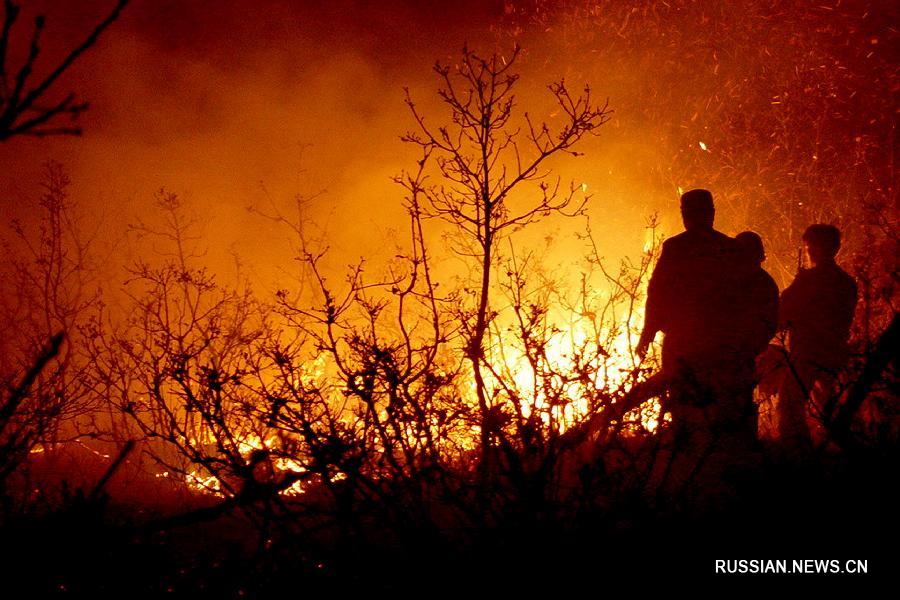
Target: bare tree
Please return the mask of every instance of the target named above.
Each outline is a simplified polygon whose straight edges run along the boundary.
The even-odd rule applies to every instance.
[[[517,121],[514,88],[520,77],[511,69],[520,51],[517,46],[509,58],[497,54],[485,59],[464,47],[460,63],[454,67],[438,64],[434,68],[443,83],[437,94],[451,112],[449,124],[435,127],[429,124],[407,92],[407,102],[418,126],[417,130],[404,135],[404,140],[420,147],[423,152],[422,162],[434,170],[440,182],[420,188],[426,200],[423,216],[438,218],[450,224],[456,233],[456,252],[471,259],[475,265],[475,303],[459,313],[466,353],[474,380],[480,418],[482,468],[487,470],[500,422],[500,407],[494,405],[488,377],[491,370],[485,345],[494,313],[491,296],[500,243],[507,235],[552,214],[581,215],[587,199],[577,199],[575,187],[563,188],[559,178],[552,178],[544,163],[552,156],[565,153],[578,155],[573,148],[584,136],[594,133],[608,118],[608,107],[595,105],[586,86],[582,96],[572,96],[562,80],[548,87],[557,103],[563,120],[557,129],[533,120],[527,112]],[[529,184],[536,185],[538,196],[531,204],[516,202],[514,197]]]
[[[2,453],[20,466],[28,452],[51,450],[60,443],[80,438],[76,419],[94,410],[97,399],[88,383],[90,364],[83,342],[85,331],[98,313],[101,296],[91,232],[86,230],[68,191],[70,180],[60,164],[51,161],[46,164],[36,226],[14,220],[9,224],[13,236],[3,238],[2,247],[7,260],[0,270],[6,294],[0,299],[2,314],[0,324],[0,377],[4,383],[0,421]]]
[[[7,500],[6,480],[23,465],[29,453],[42,441],[47,430],[53,426],[59,416],[60,403],[53,398],[35,393],[34,388],[39,377],[58,353],[64,337],[60,334],[53,337],[47,347],[42,350],[31,367],[24,373],[18,383],[9,378],[2,381],[4,387],[3,394],[0,398],[0,491],[0,499]]]
[[[88,104],[77,100],[76,94],[72,91],[59,100],[49,101],[47,97],[51,87],[71,66],[82,54],[96,43],[102,33],[117,19],[130,0],[119,0],[111,12],[73,49],[43,77],[34,81],[34,72],[41,50],[40,42],[45,26],[45,18],[42,14],[35,18],[27,55],[22,65],[16,69],[7,63],[14,28],[22,7],[11,0],[4,0],[5,13],[0,32],[0,142],[18,135],[27,135],[41,137],[56,135],[80,135],[83,130],[73,125],[55,125],[59,118],[68,117],[73,121],[88,108]]]
[[[139,260],[131,269],[126,291],[130,301],[129,311],[119,323],[106,324],[88,341],[95,368],[93,385],[114,407],[113,425],[120,427],[117,436],[150,440],[149,453],[163,468],[190,481],[203,482],[229,496],[239,495],[245,477],[249,453],[261,447],[252,444],[268,437],[242,410],[253,398],[253,389],[241,384],[250,364],[243,355],[265,332],[261,311],[248,289],[223,288],[197,260],[203,255],[196,246],[195,220],[187,214],[176,194],[161,191],[156,200],[163,224],[140,222],[132,229],[159,245],[157,260]]]

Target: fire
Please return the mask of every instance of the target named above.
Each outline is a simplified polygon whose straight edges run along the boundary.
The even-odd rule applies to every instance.
[[[525,418],[536,415],[545,428],[561,433],[589,418],[596,407],[595,398],[613,390],[626,393],[648,373],[647,364],[636,357],[635,352],[644,318],[643,298],[646,293],[648,269],[635,283],[633,306],[624,319],[622,314],[598,316],[610,306],[612,290],[596,289],[585,292],[582,307],[578,311],[556,309],[544,314],[539,327],[544,328],[543,336],[525,341],[523,332],[516,328],[516,318],[511,306],[500,308],[493,325],[493,336],[487,343],[482,374],[487,382],[489,395],[506,410],[512,406],[517,414]],[[354,409],[346,403],[351,391],[341,379],[333,358],[326,352],[320,352],[287,371],[275,375],[265,385],[277,388],[279,377],[297,392],[307,389],[328,390],[334,407],[343,406],[340,417],[350,429],[354,427]],[[252,467],[260,452],[264,453],[262,477],[276,481],[308,471],[300,460],[280,455],[285,433],[266,429],[259,423],[246,424],[235,445],[244,463]],[[658,399],[651,399],[623,416],[624,432],[656,432],[660,423],[661,408]],[[196,466],[185,475],[186,484],[193,490],[219,495],[236,492],[203,466]],[[475,452],[481,432],[478,424],[457,429],[448,442],[456,449]],[[423,427],[436,431],[441,427],[436,417],[426,416],[432,422],[401,425],[398,431],[413,448],[421,442]],[[477,407],[475,379],[471,374],[456,382],[462,401]],[[285,496],[297,496],[306,493],[310,484],[306,481],[297,481],[280,493]],[[646,257],[652,257],[656,242],[653,230],[649,229],[643,250]],[[210,431],[192,445],[213,447],[217,444]],[[369,440],[374,452],[386,452],[379,440]],[[383,408],[376,416],[383,423],[391,418]],[[333,481],[346,475],[337,472],[331,475]]]
[[[621,387],[625,391],[631,388],[636,364],[633,351],[639,336],[639,327],[643,320],[643,308],[635,311],[631,321],[617,331],[601,330],[599,338],[610,339],[602,350],[595,352],[589,367],[595,378],[587,384],[578,381],[552,383],[561,386],[557,398],[549,398],[525,353],[515,347],[515,340],[501,340],[500,346],[508,346],[501,352],[492,358],[502,364],[502,371],[508,375],[514,387],[522,414],[526,417],[536,412],[545,426],[554,428],[561,433],[587,417],[591,410],[587,396],[590,392]],[[588,348],[598,336],[591,320],[573,315],[564,327],[558,327],[542,351],[547,364],[556,373],[575,373],[578,349]],[[660,405],[655,398],[625,415],[626,430],[640,428],[652,433],[659,427]],[[223,482],[200,465],[187,472],[184,478],[189,488],[199,492],[220,495],[225,493]],[[262,451],[270,452],[280,444],[275,435],[264,437],[251,432],[237,443],[239,453],[248,464],[255,452]],[[265,458],[272,477],[276,478],[307,471],[298,460],[285,457]],[[296,376],[297,384],[308,384],[324,377],[328,366],[321,356],[308,365],[304,374]],[[306,493],[306,482],[297,481],[280,493],[285,496],[298,496]],[[469,433],[471,440],[453,440],[458,447],[474,449],[479,432],[476,425]],[[405,433],[411,441],[418,433],[410,425]],[[474,403],[474,386],[467,391]],[[213,444],[214,440],[205,438],[202,443]],[[343,473],[335,473],[333,480],[341,478]],[[171,473],[165,472],[157,477],[169,477]]]
[[[527,357],[521,351],[507,356],[505,365],[515,384],[521,404],[521,410],[526,417],[534,411],[538,412],[543,423],[548,426],[554,426],[561,432],[588,416],[591,408],[584,392],[619,388],[627,392],[633,385],[633,374],[637,366],[633,351],[641,334],[637,325],[643,321],[643,308],[635,312],[633,320],[614,335],[611,341],[592,359],[591,370],[596,376],[590,383],[590,390],[585,390],[582,382],[568,382],[560,394],[568,401],[561,403],[556,399],[548,398],[543,390],[535,388],[536,374]],[[549,339],[544,349],[546,360],[558,373],[574,372],[576,367],[576,356],[578,349],[589,347],[592,340],[597,338],[590,324],[581,319],[575,319]],[[647,431],[654,432],[659,425],[660,405],[656,399],[652,399],[637,409],[628,413],[624,419],[629,422],[638,421]],[[599,337],[604,338],[612,332],[604,329]]]
[[[216,476],[199,467],[188,472],[185,477],[188,487],[196,491],[215,494],[223,494],[223,482]],[[250,459],[253,454],[258,451],[268,451],[277,443],[274,437],[263,439],[258,435],[252,433],[238,443],[239,454],[246,460]],[[283,457],[269,458],[272,471],[275,475],[282,475],[290,473],[303,473],[307,469],[296,460]],[[297,481],[279,493],[285,496],[297,496],[306,493],[301,481]],[[156,476],[169,477],[168,471]]]

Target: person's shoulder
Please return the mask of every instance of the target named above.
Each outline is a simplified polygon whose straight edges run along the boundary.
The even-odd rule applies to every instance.
[[[854,278],[842,268],[839,265],[835,264],[836,272],[839,279],[841,283],[848,291],[852,291],[853,295],[857,293],[857,284],[855,278]]]
[[[842,285],[855,287],[856,283],[854,278],[836,263],[831,263],[817,266],[807,270],[808,276],[813,278],[831,283],[836,281]]]
[[[687,231],[683,231],[679,233],[669,237],[663,242],[663,246],[677,246],[683,244],[688,241],[691,233]]]
[[[768,287],[775,287],[777,290],[777,285],[774,279],[768,271],[763,268],[759,268],[757,272],[757,279],[762,283]]]
[[[844,269],[839,265],[836,262],[833,266],[835,271],[840,278],[846,281],[853,282],[855,285],[855,279]]]
[[[790,295],[808,291],[811,287],[815,287],[816,283],[816,277],[812,269],[801,268],[789,285],[785,289],[782,293],[782,295],[786,294]]]
[[[713,229],[709,238],[712,244],[727,256],[735,256],[738,251],[738,245],[736,240],[732,237],[717,230]]]
[[[708,231],[696,231],[686,230],[670,237],[664,242],[663,247],[667,246],[673,249],[684,249],[707,244],[710,240],[714,240],[718,241],[718,237],[714,236],[719,232],[715,232],[711,235]]]
[[[779,289],[777,284],[772,276],[764,269],[760,269],[760,276],[759,274],[760,285],[764,287],[768,293],[773,294],[776,296],[779,294]]]
[[[777,285],[768,272],[761,268],[752,270],[745,278],[739,278],[747,284],[747,285],[752,286],[755,291],[764,290],[768,292],[773,288],[777,291]]]
[[[686,236],[686,232],[682,232],[666,239],[662,244],[661,252],[667,254],[678,253],[690,243]]]

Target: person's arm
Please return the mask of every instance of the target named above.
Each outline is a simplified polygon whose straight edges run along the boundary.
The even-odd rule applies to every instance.
[[[644,358],[659,329],[652,329],[645,324],[638,342],[636,350],[637,353],[640,358]]]
[[[667,244],[663,244],[662,252],[648,284],[647,299],[645,307],[645,313],[644,326],[636,350],[639,356],[643,358],[658,332],[664,328],[665,296],[665,290],[671,267],[671,252]]]

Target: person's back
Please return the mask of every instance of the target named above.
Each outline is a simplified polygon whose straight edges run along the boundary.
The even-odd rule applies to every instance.
[[[782,294],[779,321],[782,328],[788,332],[790,370],[785,374],[778,396],[778,430],[782,443],[792,451],[805,451],[811,441],[809,423],[816,425],[834,392],[833,384],[838,371],[844,366],[848,357],[847,346],[857,298],[857,287],[853,279],[835,263],[835,257],[840,247],[840,231],[833,226],[819,224],[808,227],[803,237],[808,257],[813,267],[800,272],[792,283]]]
[[[688,486],[695,491],[709,494],[730,493],[722,475],[730,469],[751,467],[755,461],[755,423],[752,401],[746,403],[744,366],[732,353],[740,279],[735,240],[713,228],[714,208],[711,193],[705,190],[692,190],[682,195],[681,210],[686,231],[667,240],[649,283],[644,328],[637,348],[641,356],[659,331],[663,332],[661,378],[668,392],[661,399],[663,410],[671,416],[670,425],[663,429],[666,441],[662,461],[666,463],[660,485],[671,492]]]
[[[656,332],[661,331],[666,335],[663,345],[663,369],[672,372],[678,363],[686,361],[693,365],[721,347],[731,327],[730,307],[735,249],[733,239],[712,228],[713,210],[711,197],[706,190],[692,190],[682,196],[682,210],[686,231],[666,240],[649,284],[644,329],[638,351],[645,351]]]
[[[714,210],[711,194],[705,190],[691,190],[682,196],[682,215],[686,231],[667,240],[649,283],[644,328],[637,350],[642,355],[658,331],[663,332],[662,355],[662,374],[669,392],[662,406],[672,417],[672,429],[677,435],[693,437],[695,446],[701,446],[720,430],[722,422],[741,412],[736,410],[733,391],[739,367],[730,352],[734,336],[736,284],[737,280],[736,247],[733,239],[713,228]]]
[[[667,240],[654,276],[665,290],[659,300],[667,304],[665,309],[669,314],[662,329],[666,336],[665,344],[670,352],[702,353],[721,345],[723,334],[729,330],[729,274],[733,252],[733,239],[713,229],[705,230],[688,230]]]
[[[782,306],[780,320],[789,332],[791,355],[796,359],[814,362],[825,368],[838,368],[846,358],[848,341],[857,298],[857,287],[853,278],[834,262],[825,262],[800,272],[792,284],[784,291],[781,301]]]
[[[754,390],[757,384],[757,360],[766,350],[777,329],[778,317],[779,289],[773,279],[762,267],[765,257],[762,239],[754,232],[746,231],[735,236],[739,259],[734,306],[735,317],[734,322],[733,341],[730,354],[734,363],[732,393],[733,401],[731,405],[736,412],[734,419],[743,423],[743,430],[755,440],[759,429],[759,411],[754,400]],[[766,409],[764,420],[769,418],[771,409]]]
[[[753,360],[767,349],[769,343],[776,333],[779,315],[779,290],[773,278],[760,266],[765,259],[765,254],[761,238],[756,233],[747,231],[739,234],[735,237],[740,263],[736,290],[734,338],[737,352]]]

